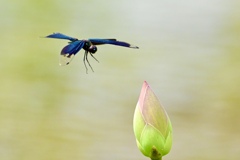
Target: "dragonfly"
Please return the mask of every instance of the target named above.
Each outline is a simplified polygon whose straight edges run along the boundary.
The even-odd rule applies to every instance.
[[[94,57],[93,53],[94,55],[97,51],[97,49],[96,45],[110,44],[113,45],[131,48],[138,49],[139,47],[130,44],[126,42],[121,41],[117,41],[119,40],[113,38],[111,39],[105,39],[95,38],[79,40],[79,39],[69,36],[65,35],[61,33],[54,33],[44,37],[47,38],[51,38],[68,40],[70,41],[68,45],[67,45],[62,49],[60,54],[59,63],[61,66],[68,65],[72,60],[77,53],[82,49],[86,50],[85,51],[83,59],[84,65],[86,69],[86,73],[88,73],[88,69],[86,63],[87,60],[88,66],[91,68],[92,72],[94,72],[94,71],[91,65],[88,60],[88,52],[98,63],[99,61]]]

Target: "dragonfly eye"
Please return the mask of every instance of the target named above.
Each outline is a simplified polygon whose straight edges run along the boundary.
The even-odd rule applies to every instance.
[[[89,47],[89,52],[93,53],[93,54],[97,51],[97,47],[93,45]]]

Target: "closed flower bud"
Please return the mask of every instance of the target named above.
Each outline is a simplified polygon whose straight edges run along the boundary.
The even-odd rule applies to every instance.
[[[135,110],[133,122],[133,126],[134,132],[136,139],[137,145],[139,149],[145,156],[149,157],[153,160],[161,160],[164,155],[168,154],[171,148],[172,144],[172,128],[170,120],[166,112],[156,96],[151,89],[146,81],[145,81],[143,85],[137,105]]]

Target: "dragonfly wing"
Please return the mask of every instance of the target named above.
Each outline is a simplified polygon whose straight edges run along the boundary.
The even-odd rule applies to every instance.
[[[63,48],[60,54],[59,63],[61,65],[68,65],[74,57],[78,51],[82,49],[85,43],[84,41],[77,41],[73,42]]]
[[[139,48],[139,47],[132,45],[126,42],[118,41],[115,39],[89,39],[90,42],[94,45],[109,44],[120,46],[132,48]]]
[[[54,33],[45,37],[46,38],[53,38],[60,39],[64,39],[72,41],[75,41],[79,39],[75,38],[59,33]]]

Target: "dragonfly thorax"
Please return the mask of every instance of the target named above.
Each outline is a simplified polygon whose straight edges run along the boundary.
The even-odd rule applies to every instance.
[[[89,41],[85,41],[83,48],[84,50],[88,51],[91,46],[91,43]]]
[[[91,45],[93,44],[89,41],[85,40],[85,42],[83,48],[84,50],[94,54],[97,50],[97,47],[95,45]]]

